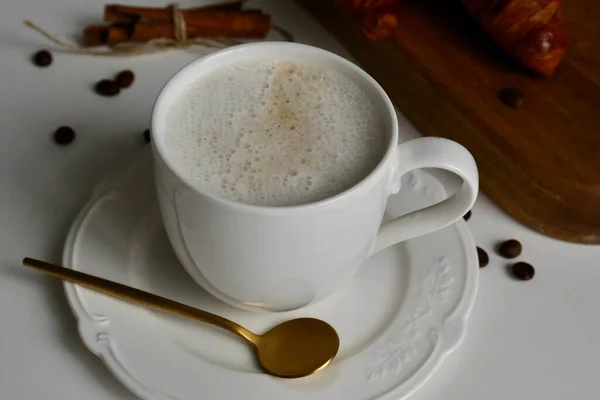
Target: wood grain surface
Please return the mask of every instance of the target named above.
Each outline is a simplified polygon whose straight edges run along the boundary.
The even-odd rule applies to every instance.
[[[458,0],[399,0],[401,11],[399,26],[393,39],[377,43],[368,42],[351,22],[342,16],[329,0],[296,0],[340,39],[366,69],[385,89],[401,112],[425,135],[446,137],[460,142],[472,152],[480,170],[482,190],[497,204],[517,220],[542,233],[564,240],[583,243],[600,243],[600,4],[595,0],[571,0],[564,3],[568,38],[568,55],[552,78],[543,78],[530,74],[502,52],[467,14]],[[508,108],[498,98],[498,92],[505,87],[516,87],[525,95],[524,105],[518,109]]]

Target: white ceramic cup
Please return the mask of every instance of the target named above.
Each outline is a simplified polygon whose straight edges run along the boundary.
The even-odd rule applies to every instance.
[[[398,123],[393,105],[381,86],[364,71],[344,58],[318,48],[294,43],[264,42],[237,46],[216,52],[193,62],[181,69],[164,87],[155,104],[152,117],[152,133],[158,198],[165,227],[176,254],[189,274],[207,291],[224,302],[248,310],[286,311],[300,308],[326,298],[352,277],[367,257],[393,244],[443,228],[459,219],[472,207],[478,192],[478,171],[472,155],[460,144],[441,138],[419,138],[398,145]],[[190,84],[217,69],[245,60],[267,60],[271,59],[315,63],[324,68],[333,68],[349,77],[365,91],[380,112],[385,128],[387,150],[378,165],[368,176],[348,190],[321,201],[298,206],[274,207],[250,205],[228,200],[199,189],[190,179],[177,172],[164,142],[170,131],[165,118],[174,102]],[[388,197],[400,189],[401,176],[411,170],[426,167],[450,170],[462,178],[463,184],[455,194],[438,204],[407,214],[380,227]]]

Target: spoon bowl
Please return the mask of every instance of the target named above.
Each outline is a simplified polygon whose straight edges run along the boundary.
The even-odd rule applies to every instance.
[[[257,353],[259,362],[266,371],[273,375],[285,378],[296,378],[306,376],[319,371],[327,366],[339,351],[339,339],[338,335],[332,326],[321,320],[313,318],[299,318],[284,322],[274,327],[259,337],[256,343]]]

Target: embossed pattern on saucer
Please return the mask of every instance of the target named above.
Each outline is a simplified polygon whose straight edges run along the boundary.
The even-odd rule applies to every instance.
[[[152,180],[150,150],[145,150],[135,162],[109,176],[98,185],[93,197],[73,225],[64,250],[64,265],[153,292],[227,317],[259,333],[284,319],[307,316],[323,319],[336,328],[341,338],[340,352],[330,367],[316,375],[292,381],[274,378],[261,373],[254,361],[253,355],[243,342],[207,326],[140,308],[67,283],[65,287],[69,302],[79,321],[80,334],[87,347],[101,358],[122,383],[144,400],[240,399],[259,400],[267,398],[304,399],[401,399],[416,390],[432,375],[445,356],[457,347],[465,335],[467,319],[476,295],[478,270],[475,245],[463,220],[442,230],[392,247],[369,259],[352,281],[328,299],[302,310],[279,314],[251,313],[232,308],[209,296],[187,276],[171,249],[161,223]],[[386,215],[392,217],[437,201],[446,195],[442,186],[432,175],[419,171],[404,176],[401,192],[390,199]]]

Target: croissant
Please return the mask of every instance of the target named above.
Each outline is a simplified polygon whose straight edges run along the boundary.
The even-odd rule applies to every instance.
[[[544,76],[551,76],[561,61],[566,51],[566,43],[562,13],[562,0],[462,0],[467,11],[474,17],[493,39],[498,44],[510,55],[526,67]]]
[[[552,75],[566,53],[566,43],[562,13],[562,0],[462,0],[465,7],[494,40],[506,52],[526,67],[544,76]],[[337,5],[358,23],[364,35],[371,41],[383,40],[393,33],[399,21],[399,0],[333,0]]]
[[[351,16],[360,27],[361,31],[367,39],[374,42],[382,40],[390,36],[394,31],[398,23],[397,13],[398,9],[397,0],[334,0],[334,3],[343,11]]]

